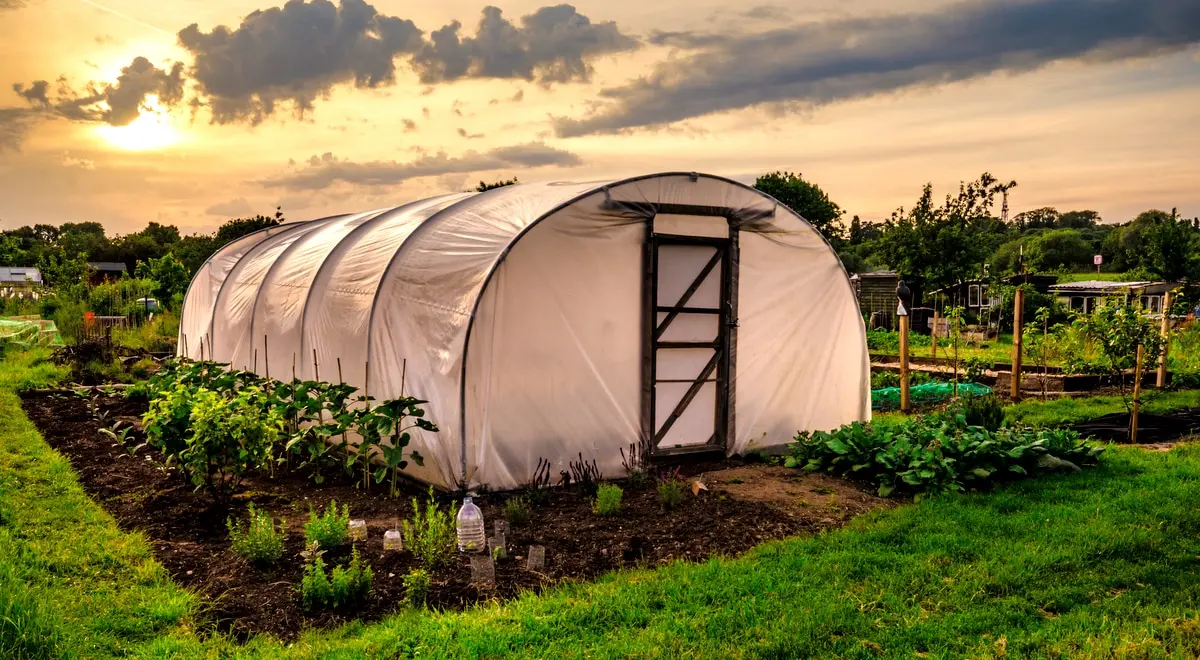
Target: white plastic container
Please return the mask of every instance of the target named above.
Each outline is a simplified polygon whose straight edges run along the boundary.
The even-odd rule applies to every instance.
[[[393,529],[385,531],[383,539],[383,544],[384,550],[393,551],[399,551],[403,550],[402,536],[400,531]]]
[[[473,502],[471,497],[465,497],[457,516],[457,534],[458,548],[460,552],[485,552],[487,548],[486,528],[482,512]]]

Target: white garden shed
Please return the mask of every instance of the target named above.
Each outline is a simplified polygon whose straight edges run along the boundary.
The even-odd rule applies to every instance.
[[[234,241],[215,253],[194,277],[183,306],[179,351],[189,357],[213,359],[275,377],[336,380],[339,360],[343,379],[380,400],[400,396],[402,362],[407,361],[405,392],[428,399],[428,415],[442,431],[413,438],[413,447],[425,456],[425,465],[407,470],[414,478],[440,486],[513,488],[529,480],[541,457],[550,461],[555,475],[581,454],[610,477],[622,474],[621,450],[640,440],[657,455],[709,451],[736,454],[788,443],[797,430],[826,430],[870,417],[869,361],[863,324],[849,279],[832,247],[806,221],[771,198],[743,184],[711,175],[668,172],[618,181],[520,184],[478,193],[449,194],[391,208],[272,227]]]

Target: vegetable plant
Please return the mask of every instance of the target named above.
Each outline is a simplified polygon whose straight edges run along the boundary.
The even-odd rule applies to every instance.
[[[251,502],[248,506],[248,520],[244,522],[228,518],[226,522],[233,551],[253,562],[263,564],[270,564],[275,562],[282,556],[286,534],[284,521],[277,527],[268,512],[256,509]]]
[[[965,416],[960,413],[952,416],[938,415],[920,417],[898,424],[868,425],[856,421],[833,432],[799,433],[786,465],[831,474],[852,476],[875,484],[880,496],[904,493],[920,496],[984,487],[996,481],[1017,478],[1041,471],[1095,464],[1103,447],[1086,442],[1074,431],[1053,429],[1003,428],[995,431],[968,425]]]
[[[198,490],[204,489],[218,499],[226,498],[249,473],[269,465],[272,449],[282,430],[282,420],[276,411],[263,405],[264,392],[259,388],[252,386],[240,390],[232,399],[226,399],[216,392],[201,388],[194,393],[192,409],[189,418],[191,430],[183,450],[178,453],[178,460]]]
[[[623,492],[621,488],[612,484],[602,484],[598,486],[595,499],[593,501],[593,512],[598,515],[603,516],[613,516],[620,512],[623,503],[621,503]]]

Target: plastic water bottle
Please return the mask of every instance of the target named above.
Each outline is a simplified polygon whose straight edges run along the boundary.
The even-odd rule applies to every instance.
[[[485,523],[481,510],[473,502],[471,497],[465,497],[457,516],[457,534],[458,548],[460,552],[483,552],[487,548]]]

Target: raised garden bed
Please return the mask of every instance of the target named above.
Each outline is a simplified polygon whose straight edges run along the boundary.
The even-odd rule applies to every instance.
[[[409,552],[384,552],[382,533],[411,514],[411,497],[425,495],[414,487],[396,500],[387,496],[385,486],[365,491],[341,479],[317,485],[295,473],[274,479],[250,478],[227,508],[197,493],[177,474],[165,474],[153,463],[129,456],[100,431],[119,421],[135,422],[147,405],[108,394],[33,393],[23,395],[23,407],[48,443],[70,460],[85,490],[126,529],[142,532],[174,580],[212,599],[206,610],[214,627],[242,638],[254,633],[270,633],[286,641],[295,638],[304,627],[331,627],[352,620],[373,620],[400,608],[404,590],[400,579],[418,564]],[[534,506],[530,523],[512,528],[508,536],[509,559],[497,562],[495,588],[479,588],[471,584],[470,561],[459,554],[448,568],[433,571],[427,603],[434,608],[457,609],[485,600],[506,599],[565,580],[590,578],[611,570],[741,553],[764,541],[839,526],[857,514],[888,503],[842,480],[772,466],[724,462],[686,465],[682,474],[702,477],[708,489],[695,497],[689,489],[676,509],[664,513],[653,486],[638,491],[627,487],[621,514],[604,518],[593,515],[591,499],[577,488],[552,488],[545,503]],[[375,574],[373,590],[364,604],[352,610],[305,612],[296,591],[302,572],[303,526],[311,507],[323,507],[332,499],[349,505],[352,517],[367,521],[368,539],[357,547]],[[256,568],[231,551],[225,524],[228,515],[243,517],[248,502],[287,520],[288,538],[280,565],[271,569]],[[543,573],[526,572],[520,559],[531,544],[546,546],[546,566]],[[499,518],[504,494],[485,494],[476,498],[489,524]]]

